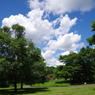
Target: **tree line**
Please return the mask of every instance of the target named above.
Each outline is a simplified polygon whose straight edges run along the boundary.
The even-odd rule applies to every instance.
[[[95,83],[95,47],[92,46],[95,45],[95,21],[93,21],[91,26],[92,30],[92,32],[94,32],[94,34],[92,36],[92,37],[87,38],[87,43],[88,41],[89,45],[90,46],[82,47],[78,53],[72,52],[71,51],[69,55],[63,55],[65,56],[61,55],[59,57],[59,61],[65,64],[66,65],[63,65],[55,67],[47,67],[46,71],[47,70],[48,79],[50,80],[57,79],[65,79],[66,82],[70,82],[72,84],[76,84],[91,83]]]
[[[84,47],[81,49],[79,53],[75,53],[73,52],[68,55],[62,56],[59,57],[59,59],[60,61],[65,63],[66,64],[62,66],[58,66],[56,69],[56,74],[55,72],[56,77],[62,78],[63,77],[66,79],[64,80],[69,80],[70,82],[74,84],[75,83],[79,83],[77,84],[84,83],[94,83],[95,81],[95,49],[93,49],[88,46],[86,47],[84,49]]]
[[[65,65],[59,66],[56,68],[55,72],[55,76],[58,78],[65,78],[65,80],[68,80],[72,82],[70,83],[85,83],[83,82],[91,83],[95,83],[95,46],[93,49],[92,46],[95,45],[95,21],[93,21],[91,27],[92,28],[92,32],[94,32],[93,36],[92,34],[92,37],[87,38],[87,42],[89,43],[89,46],[88,46],[81,48],[79,52],[77,53],[72,52],[68,55],[63,55],[65,56],[60,55],[59,60],[61,62],[65,63]]]
[[[74,84],[75,83],[85,83],[83,82],[91,83],[95,83],[95,48],[92,48],[92,45],[95,45],[95,21],[93,21],[91,26],[92,28],[92,33],[94,30],[94,33],[91,38],[90,36],[87,40],[87,41],[89,44],[90,45],[82,48],[81,48],[79,52],[77,53],[71,52],[69,53],[71,54],[62,56],[61,54],[59,57],[59,61],[65,63],[65,65],[63,65],[55,67],[46,67],[46,63],[43,61],[45,61],[41,54],[41,50],[35,46],[35,45],[32,41],[25,38],[25,29],[24,27],[19,25],[20,24],[15,24],[10,27],[5,26],[1,28],[0,29],[0,85],[1,87],[6,86],[8,86],[12,84],[14,85],[14,91],[17,91],[17,83],[20,83],[21,85],[21,89],[23,88],[23,84],[32,84],[30,85],[37,83],[44,83],[44,82],[56,79],[63,78],[67,81],[68,81]]]

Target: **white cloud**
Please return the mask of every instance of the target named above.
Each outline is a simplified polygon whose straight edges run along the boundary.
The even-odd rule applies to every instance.
[[[66,51],[60,54],[60,55],[64,56],[65,55],[69,55],[71,52],[78,53],[78,51]]]
[[[64,16],[59,17],[58,21],[55,20],[57,24],[59,22],[60,23],[60,27],[56,29],[55,30],[55,34],[57,38],[59,35],[60,35],[68,33],[72,26],[74,26],[76,24],[77,18],[75,17],[74,19],[70,19],[68,15],[67,14]]]
[[[42,56],[46,59],[47,66],[54,66],[63,65],[63,63],[62,63],[55,58],[53,57],[55,56],[53,56],[56,52],[52,50],[48,50],[44,52],[42,52]]]
[[[54,66],[55,67],[59,65],[65,65],[56,59],[57,58],[52,57],[52,58],[47,60],[47,64],[48,62],[47,66]]]
[[[13,15],[8,18],[4,18],[2,22],[2,26],[4,26],[5,25],[10,27],[12,25],[18,23],[26,28],[26,38],[32,39],[34,43],[38,44],[36,45],[44,43],[46,41],[51,39],[52,27],[52,23],[50,23],[47,19],[43,20],[42,19],[43,13],[44,12],[39,9],[36,9],[31,11],[26,15],[28,16],[23,16],[22,14],[14,15],[13,17]]]
[[[4,18],[2,22],[2,26],[7,26],[12,27],[10,26],[16,23],[23,24],[24,22],[24,24],[28,22],[26,17],[21,14],[17,14],[19,15],[14,15],[16,16],[12,15],[8,18]]]
[[[44,7],[43,4],[44,6],[44,2],[39,2],[39,0],[28,0],[31,10],[33,7],[33,9],[42,8]]]
[[[48,50],[44,53],[45,52],[42,52],[42,56],[46,59],[48,60],[48,59],[52,58],[52,56],[55,52],[56,51]]]
[[[93,0],[40,0],[42,1],[38,0],[28,0],[29,2],[30,8],[33,9],[38,8],[43,9],[47,12],[53,12],[55,14],[61,14],[69,12],[78,11],[83,11],[81,12],[90,11],[94,6],[95,8],[95,1]]]
[[[61,50],[72,51],[76,50],[78,47],[81,47],[85,44],[81,43],[79,44],[77,43],[81,40],[81,36],[77,34],[71,33],[67,33],[69,34],[61,35],[59,36],[57,40],[50,40],[48,43],[46,49],[45,47],[46,51],[48,49],[53,50],[57,50],[57,49]]]
[[[18,23],[26,28],[26,38],[32,39],[34,43],[36,43],[38,45],[46,42],[50,40],[51,40],[52,36],[57,37],[58,37],[63,34],[68,33],[71,27],[76,24],[76,22],[77,18],[71,19],[70,19],[68,15],[62,16],[61,16],[52,22],[51,23],[48,19],[44,19],[44,21],[42,18],[44,13],[45,12],[39,9],[36,9],[31,11],[25,16],[24,16],[21,14],[16,15],[12,15],[8,18],[4,18],[2,22],[2,26],[4,26],[5,25],[10,27],[12,25]],[[56,29],[53,28],[54,25],[58,23],[59,22],[60,24],[58,28]],[[58,19],[58,22],[57,21]]]

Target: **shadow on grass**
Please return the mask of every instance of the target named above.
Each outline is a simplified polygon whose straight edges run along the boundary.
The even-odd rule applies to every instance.
[[[93,90],[95,91],[95,87]]]
[[[25,89],[20,90],[22,89],[18,89],[17,93],[16,91],[15,93],[13,89],[4,89],[0,90],[0,95],[15,95],[26,94],[30,94],[40,92],[44,92],[49,91],[48,88],[23,88]]]

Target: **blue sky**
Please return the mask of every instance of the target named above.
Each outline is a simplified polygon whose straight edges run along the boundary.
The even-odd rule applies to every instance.
[[[94,34],[90,32],[91,30],[91,21],[95,21],[95,0],[5,0],[1,0],[0,7],[0,26],[2,27],[6,25],[7,26],[11,27],[12,24],[14,24],[18,23],[26,28],[26,38],[31,39],[32,39],[35,44],[41,49],[42,53],[42,55],[46,60],[48,66],[53,66],[60,65],[63,64],[58,61],[59,54],[60,55],[70,54],[68,53],[71,51],[78,52],[82,47],[88,45],[86,41],[86,39],[92,35]]]

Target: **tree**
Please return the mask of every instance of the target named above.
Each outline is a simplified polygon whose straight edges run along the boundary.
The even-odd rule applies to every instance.
[[[25,65],[22,69],[24,69],[23,72],[24,70],[23,74],[27,76],[24,77],[25,83],[27,83],[32,84],[42,82],[46,81],[45,80],[45,65],[46,65],[42,56],[41,53],[40,48],[39,50],[36,46],[35,48],[34,42],[33,44],[31,41],[28,41],[26,53],[27,53],[27,57],[25,59],[25,63],[28,63],[26,64]]]
[[[92,37],[87,38],[87,43],[88,41],[89,45],[93,46],[91,45],[95,45],[95,26],[95,21],[92,21],[92,25],[91,26],[92,30],[90,31],[94,32],[94,35],[93,33]],[[89,57],[92,57],[92,61],[93,67],[92,65],[92,71],[95,71],[93,69],[95,69],[95,57],[94,53],[95,51],[95,47],[92,51],[92,55]],[[95,82],[95,76],[93,76],[94,80]]]
[[[25,31],[24,33],[25,29],[24,27],[19,25],[20,24],[15,24],[13,25],[12,26],[13,31],[15,35],[16,40],[17,39],[22,38],[23,39],[25,35]]]
[[[95,33],[92,35],[92,37],[89,37],[87,40],[87,41],[89,44],[90,45],[95,45]],[[93,21],[91,26],[92,30],[91,29],[92,33],[94,31],[95,32],[95,25],[95,21]]]
[[[75,54],[74,53],[64,56],[60,56],[59,60],[61,60],[61,62],[65,62],[66,64],[63,68],[62,72],[63,76],[65,79],[68,78],[74,83],[78,83],[91,82],[93,83],[95,80],[95,57],[94,59],[95,55],[95,49],[93,49],[88,46],[85,48],[83,47],[80,51],[79,53]]]
[[[21,50],[25,50],[26,45],[26,41],[23,36],[20,35],[24,34],[23,31],[24,33],[24,28],[21,26],[17,24],[12,26],[13,28],[13,30],[12,32],[9,27],[5,26],[4,27],[0,29],[1,30],[0,33],[0,55],[4,58],[9,62],[10,62],[10,64],[7,69],[9,72],[6,73],[8,73],[7,75],[9,76],[9,80],[11,76],[11,81],[9,82],[14,83],[15,92],[17,89],[17,85],[16,85],[19,81],[21,77],[19,79],[19,77],[21,74],[21,69],[20,69],[22,65],[20,64],[24,63],[22,61],[22,57],[26,57],[22,55],[25,53]],[[12,37],[12,33],[14,32],[15,36],[16,34],[15,38]],[[18,34],[17,32],[18,30]],[[15,27],[16,26],[18,27]],[[14,31],[15,30],[15,33]]]
[[[7,81],[10,81],[8,82],[14,84],[14,90],[17,91],[17,83],[20,83],[21,81],[21,88],[23,88],[23,83],[32,83],[32,78],[33,79],[35,79],[35,81],[33,81],[33,83],[40,82],[42,82],[42,76],[44,79],[44,68],[45,66],[44,59],[42,58],[40,49],[37,48],[32,41],[28,41],[25,37],[25,29],[24,27],[19,25],[20,24],[14,24],[16,25],[12,25],[12,32],[11,29],[9,27],[5,26],[4,27],[0,29],[0,54],[1,58],[4,58],[5,59],[7,63],[2,67],[8,69],[7,70],[7,73],[8,74],[6,74],[8,78]],[[12,36],[15,35],[15,37]],[[6,64],[7,66],[7,68],[6,68]],[[4,70],[3,68],[2,70]],[[11,80],[10,78],[11,76]],[[7,64],[8,63],[8,66]],[[37,81],[38,80],[40,81]]]
[[[82,48],[79,53],[79,58],[78,62],[80,63],[81,67],[81,74],[82,72],[81,76],[82,74],[81,79],[83,81],[90,82],[94,82],[95,80],[95,52],[94,54],[95,50],[91,48],[88,46],[86,48]]]
[[[68,55],[63,55],[65,56],[60,55],[59,60],[61,62],[63,62],[67,65],[71,65],[69,66],[73,65],[72,66],[76,65],[77,58],[76,60],[77,56],[77,53],[72,52]]]
[[[77,82],[79,78],[78,76],[79,74],[80,69],[80,65],[78,63],[77,65],[78,58],[78,54],[73,52],[72,52],[68,55],[66,55],[62,56],[62,54],[59,58],[60,61],[66,64],[63,66],[61,67],[63,67],[61,72],[63,73],[61,73],[63,77],[67,80],[68,79],[73,82]]]

